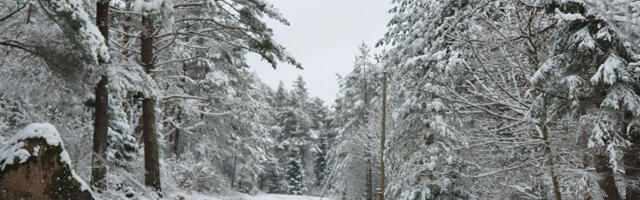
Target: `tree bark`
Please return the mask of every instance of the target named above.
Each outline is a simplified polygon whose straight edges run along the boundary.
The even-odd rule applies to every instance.
[[[234,153],[233,160],[233,165],[231,179],[231,188],[234,188],[235,184],[236,176],[236,172],[237,158],[235,154]]]
[[[91,182],[93,186],[99,189],[98,191],[106,189],[106,181],[105,179],[107,171],[105,160],[106,156],[108,136],[108,98],[107,87],[108,80],[107,76],[102,76],[102,80],[97,85],[95,92],[95,108],[94,123],[93,146],[93,155],[92,159],[93,163],[92,170],[92,178]]]
[[[379,198],[377,199],[384,200],[385,198],[385,168],[384,155],[386,139],[386,122],[387,94],[387,73],[385,70],[383,73],[383,93],[382,100],[381,133],[381,137],[380,160],[381,164],[380,167],[380,171],[381,175],[380,180],[380,189]]]
[[[173,144],[172,149],[174,153],[174,155],[177,159],[180,156],[179,151],[180,133],[180,128],[176,126],[175,133],[174,131]],[[181,117],[182,109],[180,108],[178,108],[179,110],[177,114],[176,121],[176,123],[179,123],[181,121]]]
[[[628,182],[626,189],[626,199],[640,199],[640,141],[640,137],[636,134],[632,133],[631,140],[632,145],[628,148],[623,156],[625,167],[625,175]]]
[[[93,143],[92,170],[91,172],[92,176],[91,183],[94,187],[98,188],[98,192],[106,189],[106,179],[105,181],[107,170],[105,161],[106,159],[106,153],[108,145],[108,109],[109,105],[108,100],[108,92],[107,88],[108,82],[108,77],[104,74],[96,87],[95,92],[95,105],[94,124]],[[109,0],[99,0],[96,4],[96,23],[101,33],[105,39],[105,43],[108,45],[109,19]],[[104,64],[104,61],[99,61],[100,66]]]
[[[584,154],[583,152],[583,169],[586,170],[589,168],[589,164],[590,160],[589,153],[585,152]],[[591,194],[592,193],[588,192],[585,197],[585,200],[592,200]],[[587,188],[591,188],[591,181],[587,179]]]
[[[562,200],[562,196],[561,193],[557,176],[555,173],[555,168],[553,156],[550,145],[552,145],[551,144],[548,137],[548,129],[546,125],[541,125],[542,133],[543,135],[545,154],[547,157],[547,163],[549,168],[549,172],[552,182],[553,190],[555,198],[555,200]]]
[[[604,150],[605,149],[601,149],[593,156],[596,172],[599,176],[598,182],[599,186],[604,193],[603,200],[617,200],[621,199],[619,191],[617,189],[614,177],[614,173],[613,169],[609,165],[609,157]]]
[[[373,198],[373,193],[372,186],[373,188],[372,179],[372,172],[370,158],[367,152],[367,162],[366,183],[366,199],[368,200],[372,200]]]
[[[553,189],[555,200],[562,200],[561,190],[559,186],[558,178],[555,172],[554,158],[551,149],[551,143],[549,139],[549,132],[548,127],[546,123],[548,119],[547,118],[547,112],[548,108],[545,100],[543,104],[545,111],[541,118],[542,123],[537,125],[542,135],[544,143],[544,152],[547,159],[547,163],[550,177],[551,177]]]
[[[373,190],[370,188],[373,187],[373,182],[372,184],[373,179],[371,175],[371,157],[369,154],[369,152],[365,152],[365,156],[367,168],[367,170],[365,176],[365,180],[366,178],[364,185],[367,189],[365,191],[365,199],[370,200],[374,199],[373,198]]]
[[[626,148],[623,156],[623,160],[625,168],[625,177],[627,181],[626,192],[626,199],[640,199],[640,134],[640,129],[634,126],[630,128],[628,133],[629,137],[628,139],[631,144],[628,148]],[[630,124],[634,117],[630,111],[625,114],[625,121],[627,121],[627,127],[629,123]]]
[[[157,135],[156,125],[155,104],[155,99],[147,96],[143,100],[143,110],[142,117],[143,125],[145,172],[145,185],[152,187],[157,191],[161,191],[161,186],[159,168],[159,159]],[[153,37],[154,29],[152,20],[146,16],[142,16],[142,20],[143,30],[141,36],[141,60],[146,72],[154,77],[151,71],[154,69],[153,60]]]

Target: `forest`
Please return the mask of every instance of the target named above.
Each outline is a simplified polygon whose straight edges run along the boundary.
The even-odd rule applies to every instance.
[[[347,73],[339,75],[336,101],[328,103],[313,95],[302,75],[290,85],[280,84],[274,89],[263,81],[260,74],[251,71],[247,56],[254,53],[276,70],[285,65],[305,70],[305,66],[276,39],[270,21],[289,26],[284,14],[268,0],[0,0],[0,199],[76,199],[329,200],[579,199],[600,200],[640,199],[640,118],[640,53],[640,0],[388,0],[391,8],[384,36],[374,45],[360,44]]]

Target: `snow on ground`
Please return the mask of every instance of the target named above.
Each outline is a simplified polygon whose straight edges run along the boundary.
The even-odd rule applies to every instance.
[[[261,194],[251,197],[254,199],[246,199],[249,200],[322,200],[332,200],[328,198],[327,197],[323,198],[318,197],[304,196],[284,195],[276,194]]]
[[[222,197],[215,197],[199,194],[194,195],[180,195],[186,199],[201,200],[333,200],[332,198],[324,197],[324,198],[308,196],[285,195],[279,194],[259,194],[254,196],[245,194],[239,194],[234,196]]]

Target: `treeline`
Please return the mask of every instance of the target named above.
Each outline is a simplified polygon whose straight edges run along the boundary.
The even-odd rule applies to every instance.
[[[377,46],[382,52],[374,56],[363,47],[358,51],[354,71],[342,78],[340,94],[335,106],[337,144],[332,150],[331,164],[341,169],[333,182],[333,193],[349,199],[371,199],[376,188],[383,187],[386,199],[639,199],[640,195],[638,118],[640,114],[640,82],[637,65],[638,30],[635,22],[640,5],[637,1],[621,0],[609,1],[509,0],[450,1],[446,0],[394,0],[386,35]],[[384,155],[386,184],[380,185],[379,155],[380,151],[382,72],[387,72],[389,79],[387,139]]]
[[[296,81],[292,90],[287,92],[282,86],[275,91],[267,86],[248,70],[245,55],[254,52],[275,67],[278,62],[285,62],[300,68],[300,64],[272,39],[272,31],[262,20],[268,18],[288,24],[273,6],[262,0],[231,0],[209,1],[194,0],[174,1],[157,0],[95,1],[58,0],[44,1],[17,0],[0,2],[0,124],[0,142],[30,122],[51,122],[60,131],[78,174],[87,181],[103,199],[149,198],[176,198],[189,192],[216,193],[235,191],[250,193],[263,191],[299,194],[313,192],[323,179],[326,146],[320,145],[326,136],[327,110],[320,99],[309,97],[301,77]],[[316,173],[320,179],[316,184]]]

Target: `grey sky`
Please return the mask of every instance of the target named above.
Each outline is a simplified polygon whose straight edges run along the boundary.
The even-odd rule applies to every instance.
[[[303,65],[304,70],[298,70],[294,67],[281,62],[275,70],[267,63],[254,54],[250,55],[248,63],[263,81],[275,89],[281,79],[287,88],[290,88],[293,81],[300,74],[305,80],[311,96],[317,96],[324,100],[326,105],[332,105],[338,91],[336,73],[343,75],[351,71],[358,45],[363,41],[371,47],[384,35],[386,26],[391,16],[387,12],[391,7],[390,0],[272,0],[272,4],[289,20],[290,26],[281,25],[269,19],[268,24],[273,28],[276,40],[285,46],[290,53]]]

